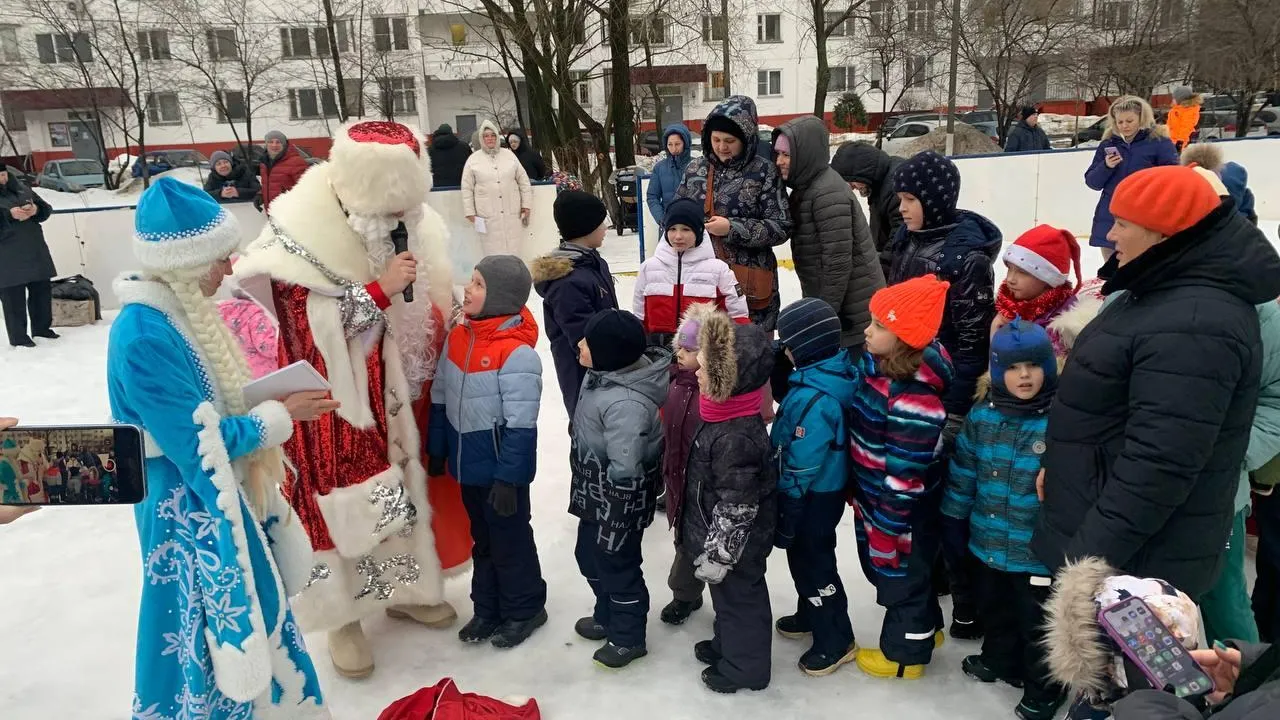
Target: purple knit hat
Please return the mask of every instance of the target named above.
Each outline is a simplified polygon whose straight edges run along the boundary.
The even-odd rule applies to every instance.
[[[708,303],[696,303],[687,308],[674,336],[672,342],[675,349],[681,349],[691,352],[695,352],[699,350],[698,338],[701,327],[706,316],[715,311],[715,305]]]

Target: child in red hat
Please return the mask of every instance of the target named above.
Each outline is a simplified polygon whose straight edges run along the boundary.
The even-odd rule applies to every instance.
[[[1017,317],[1041,326],[1048,332],[1060,369],[1079,333],[1097,313],[1102,299],[1094,294],[1080,293],[1082,282],[1079,244],[1073,233],[1047,225],[1040,225],[1021,235],[1004,253],[1007,274],[997,293],[996,302],[997,313],[991,327],[991,335]]]

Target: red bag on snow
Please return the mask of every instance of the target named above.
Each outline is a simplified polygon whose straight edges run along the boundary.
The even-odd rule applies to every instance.
[[[461,693],[452,678],[444,678],[433,687],[426,687],[393,703],[379,715],[378,720],[542,720],[536,700],[530,699],[523,705],[518,707],[489,697],[471,693]]]

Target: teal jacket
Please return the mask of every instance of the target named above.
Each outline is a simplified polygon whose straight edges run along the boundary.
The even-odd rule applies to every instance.
[[[1235,507],[1238,512],[1249,505],[1249,490],[1248,473],[1255,471],[1280,454],[1280,304],[1269,302],[1257,306],[1263,349],[1262,367],[1257,406],[1245,459],[1240,488],[1237,495]]]
[[[843,492],[846,488],[850,458],[847,443],[848,430],[844,417],[845,408],[851,405],[856,389],[857,373],[847,350],[843,349],[834,356],[794,371],[789,378],[790,389],[779,409],[771,431],[772,444],[780,450],[779,492],[791,498],[799,498],[808,493]]]

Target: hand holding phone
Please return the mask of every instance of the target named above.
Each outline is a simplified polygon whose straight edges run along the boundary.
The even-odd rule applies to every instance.
[[[0,504],[16,506],[64,505],[133,504],[140,503],[146,494],[144,446],[141,429],[128,425],[113,425],[16,427],[12,419],[2,419],[0,426]]]
[[[1200,667],[1179,641],[1140,597],[1129,597],[1102,610],[1098,617],[1099,624],[1115,642],[1124,654],[1143,675],[1153,688],[1170,692],[1184,699],[1206,696],[1215,690],[1214,680]]]
[[[1109,146],[1104,149],[1105,159],[1104,161],[1108,168],[1114,168],[1123,162],[1123,159],[1118,149],[1113,146]]]

